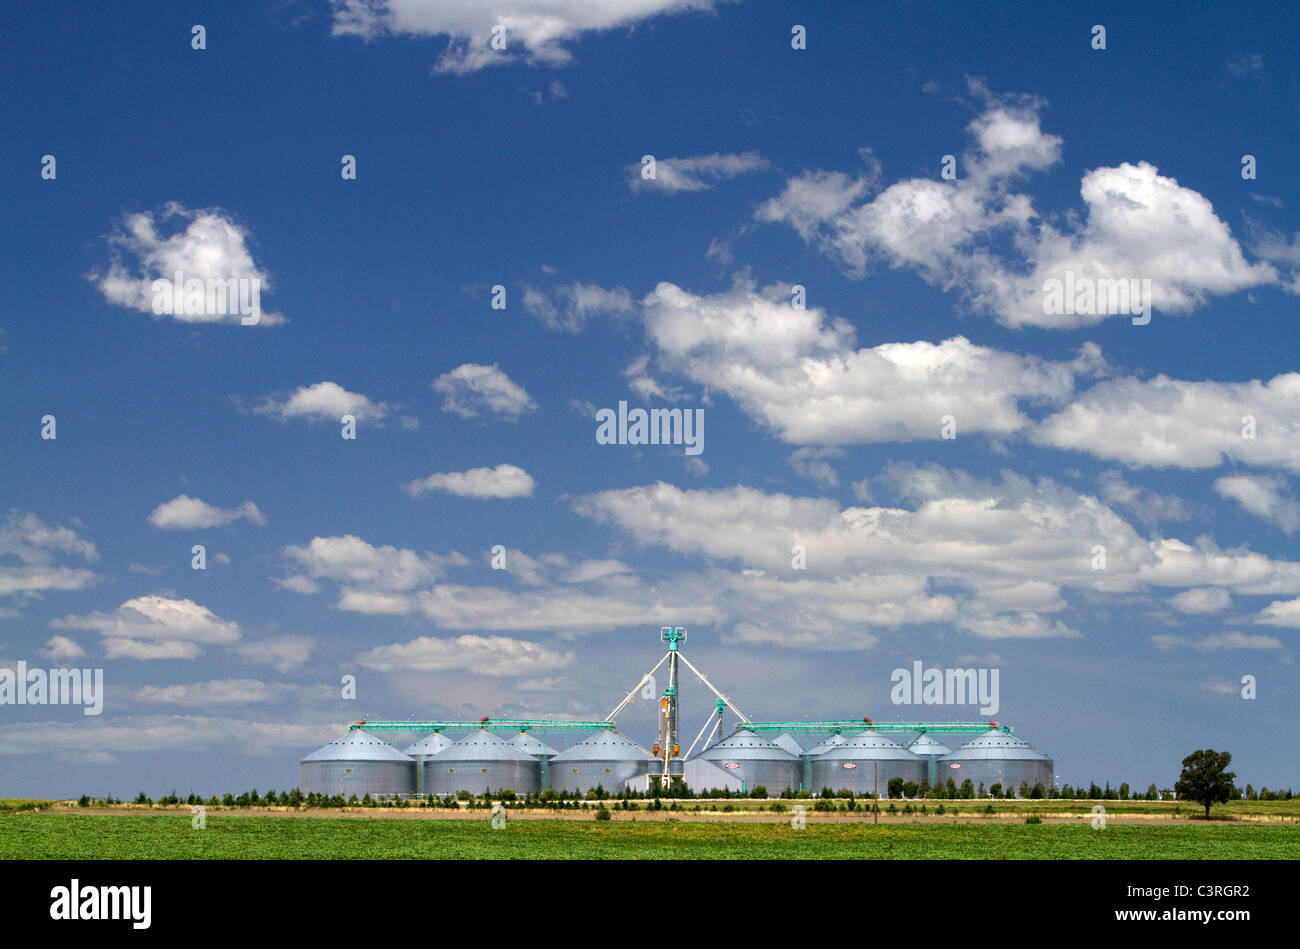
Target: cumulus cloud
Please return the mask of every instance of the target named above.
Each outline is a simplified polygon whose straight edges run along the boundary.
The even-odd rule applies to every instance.
[[[69,615],[48,624],[55,629],[79,629],[99,632],[107,658],[159,659],[164,658],[192,659],[199,655],[205,645],[235,643],[241,638],[238,623],[223,620],[208,609],[190,600],[148,595],[129,600],[111,612],[94,612],[83,616]]]
[[[1031,434],[1039,444],[1087,452],[1097,457],[1120,461],[1136,466],[1206,468],[1231,460],[1254,466],[1272,466],[1300,472],[1300,415],[1294,409],[1300,397],[1300,373],[1286,373],[1264,383],[1257,380],[1239,383],[1180,381],[1161,375],[1145,382],[1131,377],[1101,381],[1066,407],[1044,419]]]
[[[444,556],[388,546],[374,546],[354,535],[315,537],[305,546],[289,546],[284,548],[285,557],[298,565],[309,579],[329,579],[345,587],[361,586],[385,593],[403,592],[431,583],[444,576],[446,566],[468,566],[469,560],[457,552]]]
[[[993,313],[1004,325],[1064,328],[1095,323],[1127,310],[1110,299],[1074,315],[1046,313],[1044,302],[1047,280],[1097,281],[1150,279],[1151,304],[1159,311],[1187,312],[1203,304],[1209,297],[1280,282],[1278,273],[1270,263],[1249,264],[1229,229],[1206,198],[1142,161],[1092,169],[1080,181],[1085,213],[1065,215],[1062,220],[1044,218],[1034,208],[1031,196],[1014,188],[1016,180],[1055,165],[1060,159],[1062,139],[1041,129],[1042,101],[1028,96],[995,96],[976,81],[971,90],[984,101],[984,110],[966,128],[974,145],[962,157],[955,180],[916,178],[899,181],[875,195],[871,180],[822,171],[805,172],[790,181],[781,195],[758,207],[757,220],[789,224],[806,241],[859,277],[875,262],[912,270],[940,290],[955,290],[975,309]]]
[[[224,509],[210,505],[200,499],[182,495],[157,506],[149,516],[149,523],[160,529],[198,529],[225,526],[242,519],[263,527],[267,522],[253,501],[247,501],[237,508]]]
[[[514,498],[531,496],[535,485],[534,479],[523,469],[517,466],[503,463],[494,468],[480,467],[461,472],[435,473],[424,479],[412,481],[402,487],[413,498],[436,490],[462,497],[487,498]]]
[[[55,561],[61,557],[70,557],[93,563],[98,561],[99,555],[93,543],[81,537],[72,528],[51,526],[33,513],[11,509],[0,526],[0,596],[35,597],[44,592],[80,590],[95,583],[100,578],[90,569],[60,565]]]
[[[638,162],[627,166],[629,186],[636,191],[672,193],[700,191],[710,189],[715,182],[766,169],[769,163],[754,150],[741,154],[715,154],[685,158],[670,158],[656,159],[654,163],[654,178],[643,177],[648,166]]]
[[[1300,629],[1300,598],[1288,601],[1275,601],[1259,613],[1254,620],[1256,624]]]
[[[373,401],[364,395],[352,392],[331,381],[324,381],[300,387],[283,399],[268,397],[252,411],[284,421],[301,418],[309,421],[338,423],[343,415],[351,415],[359,422],[380,424],[395,411],[395,407],[386,403]],[[413,427],[408,420],[403,420],[404,427]]]
[[[1106,470],[1097,477],[1101,498],[1111,506],[1128,510],[1145,523],[1189,520],[1192,516],[1190,506],[1180,498],[1170,495],[1163,495],[1147,488],[1131,484],[1120,471]]]
[[[531,642],[500,636],[463,635],[449,638],[421,637],[406,643],[378,646],[360,655],[356,661],[364,667],[382,672],[405,671],[425,672],[458,670],[492,676],[521,675],[534,675],[568,667],[574,663],[573,652],[562,652]]]
[[[834,487],[840,483],[834,468],[826,459],[843,457],[843,450],[834,447],[822,448],[806,446],[795,451],[789,456],[788,461],[792,468],[802,476],[808,478],[825,487]]]
[[[301,635],[283,635],[260,640],[241,642],[231,647],[232,651],[248,664],[269,666],[279,672],[290,672],[302,668],[309,661],[316,646],[315,640],[310,637]]]
[[[566,46],[588,32],[632,27],[655,16],[713,9],[714,0],[602,0],[598,3],[545,0],[503,0],[489,5],[475,0],[331,0],[333,11],[332,33],[336,36],[356,36],[368,41],[387,36],[446,37],[449,44],[434,66],[434,73],[464,75],[489,66],[523,62],[554,67],[567,65],[573,58]],[[505,49],[494,49],[491,43],[495,26],[505,28]]]
[[[524,285],[523,307],[548,329],[561,332],[580,333],[592,318],[602,317],[624,318],[635,311],[635,304],[629,292],[622,288],[606,289],[597,285],[575,282],[549,292],[530,285]]]
[[[144,686],[135,691],[134,699],[139,703],[197,706],[239,705],[277,700],[284,697],[285,687],[272,685],[255,679],[228,679],[164,686]]]
[[[85,650],[75,641],[67,637],[55,635],[48,640],[42,652],[45,657],[55,661],[64,661],[82,657],[86,655]]]
[[[284,322],[284,316],[260,309],[260,294],[271,289],[270,276],[255,263],[248,246],[251,235],[220,208],[193,210],[171,201],[158,216],[146,211],[126,215],[119,230],[108,237],[112,258],[106,267],[87,274],[109,303],[187,323],[240,323],[244,318],[237,296],[229,296],[232,281],[242,282],[245,301],[253,304],[247,317],[257,325],[268,326]],[[204,292],[202,306],[186,305],[183,294],[174,293],[174,277],[180,271],[186,284],[195,279],[203,281]],[[183,228],[163,237],[159,224],[183,224]],[[160,314],[155,306],[156,298],[165,301]]]
[[[1240,475],[1221,477],[1214,482],[1214,489],[1220,496],[1234,500],[1247,512],[1273,524],[1290,536],[1300,527],[1300,502],[1291,496],[1286,479],[1279,477]]]
[[[1231,605],[1231,596],[1228,590],[1221,588],[1193,588],[1170,598],[1170,604],[1177,610],[1183,613],[1197,615],[1222,611]]]
[[[511,421],[536,410],[537,405],[523,388],[514,382],[496,365],[484,365],[468,363],[440,376],[430,384],[433,389],[444,396],[442,410],[467,418],[485,414],[496,415]]]
[[[1021,409],[1021,402],[1058,402],[1071,395],[1074,378],[1073,366],[978,346],[960,335],[940,342],[889,343],[857,350],[851,325],[816,308],[796,309],[779,287],[757,293],[752,282],[741,279],[731,291],[709,296],[697,296],[669,282],[660,283],[644,300],[645,324],[662,363],[701,384],[722,390],[781,439],[792,444],[826,445],[940,439],[944,416],[952,415],[958,433],[1010,434],[1031,424]]]

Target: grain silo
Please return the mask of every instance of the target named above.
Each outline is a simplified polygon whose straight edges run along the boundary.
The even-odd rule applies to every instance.
[[[300,791],[305,794],[314,792],[331,796],[340,794],[346,799],[356,796],[386,797],[412,794],[416,785],[414,761],[388,743],[361,729],[353,729],[345,735],[328,743],[300,761]]]
[[[976,789],[982,783],[987,793],[993,784],[1002,784],[1004,789],[1019,794],[1022,781],[1030,789],[1040,782],[1046,791],[1054,785],[1054,761],[1024,741],[998,729],[991,729],[939,760],[940,777],[945,782],[951,778],[958,787],[968,778]]]
[[[919,784],[925,776],[926,764],[921,758],[890,740],[878,731],[869,729],[851,737],[843,743],[812,758],[812,784],[810,788],[815,793],[827,787],[836,792],[844,788],[858,795],[868,795],[877,791],[882,798],[886,795],[889,780],[896,777]]]
[[[690,790],[698,796],[703,795],[712,790],[724,790],[738,793],[741,789],[741,782],[739,778],[714,764],[697,756],[686,761],[684,767],[684,780]]]
[[[550,760],[558,753],[556,749],[524,731],[520,731],[509,741],[513,746],[532,757],[539,763],[539,789],[550,788],[549,767]]]
[[[908,750],[915,754],[926,762],[926,779],[932,787],[936,785],[940,768],[937,760],[951,753],[951,749],[932,738],[927,733],[922,733],[906,746]]]
[[[801,790],[814,790],[812,779],[812,764],[816,757],[834,748],[844,744],[848,740],[838,732],[834,732],[821,741],[811,747],[802,754]]]
[[[699,757],[736,775],[742,783],[742,790],[751,791],[757,787],[764,787],[770,796],[777,796],[786,789],[797,789],[800,785],[800,759],[795,755],[741,726],[726,739],[706,749]]]
[[[631,780],[642,778],[654,769],[656,762],[654,756],[610,727],[600,729],[555,755],[550,762],[551,786],[556,790],[584,793],[599,785],[610,794],[619,794]]]
[[[497,792],[508,789],[520,795],[540,790],[540,768],[537,760],[500,737],[484,729],[478,729],[440,752],[426,763],[425,792],[441,796],[451,795],[463,790],[476,795],[489,791]]]
[[[428,793],[431,759],[453,744],[452,740],[436,730],[405,749],[403,752],[415,760],[415,793],[424,797]]]
[[[792,754],[798,757],[802,757],[805,753],[803,748],[792,736],[787,733],[782,734],[772,739],[772,743]]]

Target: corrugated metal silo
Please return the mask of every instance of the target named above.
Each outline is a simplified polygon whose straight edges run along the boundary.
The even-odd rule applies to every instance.
[[[976,788],[982,783],[986,791],[997,782],[1019,794],[1022,781],[1031,789],[1038,783],[1042,783],[1045,789],[1051,788],[1054,780],[1054,761],[1024,741],[997,729],[991,729],[939,760],[940,775],[945,783],[950,777],[959,787],[965,779],[970,779]]]
[[[403,751],[415,760],[416,794],[427,795],[431,764],[430,760],[454,743],[450,738],[436,731],[415,742]]]
[[[797,757],[802,757],[805,753],[803,748],[789,733],[784,733],[772,739],[772,743]]]
[[[934,786],[937,782],[939,769],[938,759],[951,753],[951,749],[932,738],[927,734],[923,733],[906,746],[914,754],[926,761],[926,777],[930,785]]]
[[[537,759],[515,747],[512,743],[484,729],[479,729],[440,752],[426,763],[425,793],[446,796],[462,790],[478,795],[488,790],[495,792],[510,789],[521,795],[540,790],[540,769]]]
[[[895,777],[919,783],[925,777],[926,763],[916,755],[887,738],[878,731],[869,729],[812,759],[812,790],[816,793],[825,787],[835,791],[847,789],[859,795],[872,794],[878,783],[880,797],[886,796],[888,781]]]
[[[656,760],[651,754],[612,728],[604,728],[587,736],[554,756],[550,763],[551,786],[557,790],[585,793],[598,785],[612,794],[618,794],[631,779],[642,778],[654,768]]]
[[[778,796],[785,788],[798,789],[800,782],[800,761],[798,757],[747,729],[740,727],[729,737],[705,750],[699,757],[737,775],[742,783],[742,790],[752,790],[759,786],[765,787],[770,796]]]
[[[741,782],[739,778],[714,764],[699,757],[695,757],[685,761],[684,774],[684,781],[693,793],[700,795],[714,789],[736,792],[741,791]]]
[[[539,789],[545,789],[550,787],[549,762],[558,753],[556,749],[521,730],[509,741],[512,745],[537,760],[539,767]]]
[[[834,748],[844,744],[848,740],[837,731],[806,750],[802,756],[802,786],[799,790],[820,790],[814,788],[812,777],[812,764],[816,757]]]
[[[354,729],[300,760],[300,790],[305,794],[313,792],[329,795],[341,794],[349,799],[355,794],[359,799],[369,794],[373,797],[411,794],[415,788],[414,761],[388,743],[361,729]]]

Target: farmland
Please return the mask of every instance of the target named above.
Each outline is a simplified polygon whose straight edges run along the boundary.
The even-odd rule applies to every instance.
[[[805,826],[795,829],[789,815],[762,814],[696,815],[619,814],[611,821],[597,821],[580,812],[568,819],[535,813],[511,815],[503,827],[493,827],[488,812],[447,814],[357,809],[334,815],[292,813],[268,814],[216,810],[206,815],[203,829],[194,828],[189,808],[89,813],[57,808],[0,813],[0,859],[950,859],[1293,859],[1300,846],[1300,825],[1293,816],[1279,815],[1267,820],[1194,821],[1151,815],[1118,816],[1097,830],[1083,817],[1046,817],[1041,824],[1024,824],[1023,816],[1003,814],[995,817],[883,817],[878,826],[858,817],[807,812]]]

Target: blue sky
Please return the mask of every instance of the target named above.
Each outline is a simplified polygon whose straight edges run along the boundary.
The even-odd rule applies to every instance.
[[[1295,640],[1300,624],[1300,381],[1297,354],[1297,15],[1292,5],[1089,7],[725,3],[483,4],[295,2],[119,9],[78,2],[7,9],[3,152],[9,225],[0,338],[0,665],[104,668],[105,709],[0,705],[0,796],[292,786],[299,759],[360,717],[603,716],[659,657],[657,626],[689,626],[688,655],[753,718],[979,719],[977,708],[891,706],[890,671],[911,664],[999,668],[1001,719],[1056,760],[1061,780],[1172,785],[1181,757],[1202,746],[1231,750],[1237,774],[1257,787],[1300,784],[1295,762],[1274,750],[1297,730]],[[152,312],[143,300],[177,260],[198,276],[260,280],[263,321]],[[629,406],[704,411],[705,448],[596,444],[596,410]],[[1151,323],[1106,311],[1066,318],[1042,311],[1043,282],[1069,270],[1086,280],[1150,280]],[[703,686],[688,680],[682,721],[692,736],[710,710]],[[635,702],[620,724],[634,739],[652,740],[653,704]],[[341,676],[357,676],[358,699],[340,698]],[[340,438],[341,415],[357,417],[357,439]],[[191,569],[192,545],[206,546],[207,570]],[[807,49],[791,49],[792,25],[807,27]],[[506,25],[506,50],[489,46],[494,24]],[[190,48],[193,24],[206,27],[206,50]],[[356,180],[340,176],[342,155],[356,156]],[[42,416],[56,416],[57,438],[41,439]],[[1093,24],[1106,26],[1106,49],[1091,48]]]

